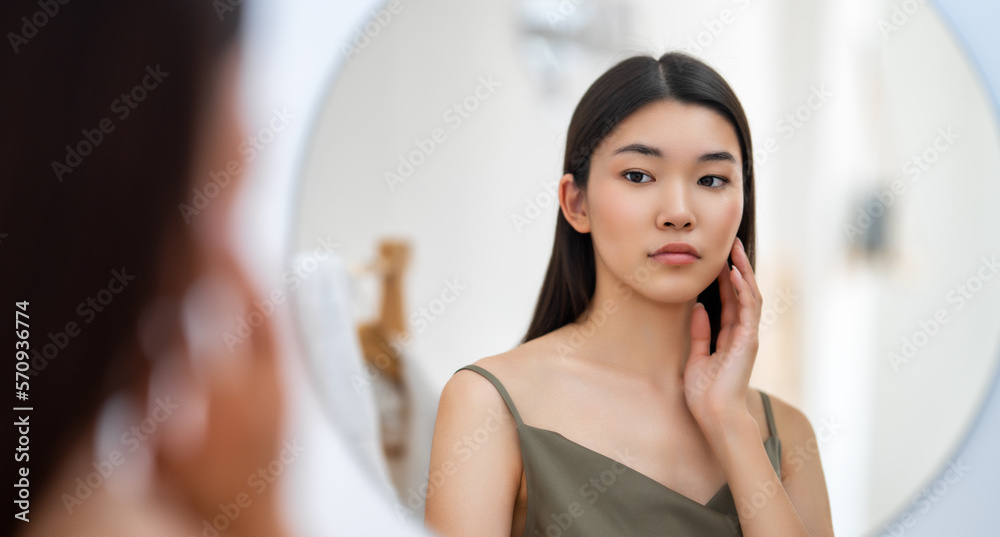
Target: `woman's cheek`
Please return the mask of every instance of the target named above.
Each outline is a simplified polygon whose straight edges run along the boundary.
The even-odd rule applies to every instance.
[[[604,254],[606,263],[628,270],[625,266],[632,259],[644,257],[644,247],[636,237],[641,235],[640,231],[641,223],[637,220],[642,211],[637,210],[637,201],[615,192],[611,188],[607,188],[592,199],[600,199],[600,204],[591,206],[592,221],[591,226],[592,234],[595,230],[601,235],[593,237],[599,242],[599,246]]]
[[[712,255],[720,260],[719,271],[731,252],[732,244],[737,234],[742,217],[742,200],[726,202],[716,207],[712,212],[713,218],[709,221],[702,221],[702,227],[710,227],[713,231],[709,234],[712,238]]]
[[[741,197],[739,199],[735,199],[726,204],[722,213],[724,220],[723,225],[720,227],[729,231],[727,236],[735,238],[737,232],[742,218],[742,213],[743,205]]]
[[[591,230],[592,237],[595,241],[595,245],[602,253],[606,263],[613,267],[619,265],[628,258],[626,250],[629,246],[628,242],[630,234],[620,215],[604,207],[602,211],[594,214]]]

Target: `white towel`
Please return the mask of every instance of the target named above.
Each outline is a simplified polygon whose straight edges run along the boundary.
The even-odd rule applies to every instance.
[[[361,464],[385,490],[387,501],[396,502],[396,497],[382,449],[376,405],[372,390],[364,387],[370,377],[363,359],[351,310],[351,287],[346,265],[341,257],[335,253],[320,261],[310,253],[297,255],[294,261],[297,266],[303,261],[317,262],[319,266],[303,280],[302,287],[296,291],[298,320],[306,366],[325,411],[329,414],[331,423]]]

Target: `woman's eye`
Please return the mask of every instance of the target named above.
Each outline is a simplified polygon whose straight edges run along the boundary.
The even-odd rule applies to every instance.
[[[649,175],[639,171],[628,171],[623,174],[625,178],[631,182],[639,183],[644,182],[641,178],[646,177],[652,179]]]
[[[705,186],[716,187],[720,187],[724,186],[724,184],[729,182],[728,180],[722,177],[718,176],[706,176],[699,179],[699,181],[710,180],[717,180],[719,183],[711,183]]]

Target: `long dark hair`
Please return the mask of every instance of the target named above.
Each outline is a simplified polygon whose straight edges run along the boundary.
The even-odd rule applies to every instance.
[[[228,7],[220,14],[210,2],[198,0],[110,0],[98,3],[72,2],[5,1],[0,14],[3,29],[12,29],[20,38],[4,41],[0,133],[0,277],[5,313],[13,317],[16,302],[25,302],[30,337],[28,401],[15,401],[15,406],[30,406],[30,460],[22,464],[30,466],[31,500],[43,498],[72,442],[86,432],[108,395],[135,384],[147,371],[147,363],[136,352],[136,320],[154,293],[154,285],[163,271],[185,272],[192,265],[184,247],[176,249],[177,257],[163,258],[168,238],[187,236],[179,205],[191,197],[194,141],[222,53],[237,41],[239,10]],[[5,349],[13,357],[15,346],[7,329]],[[9,515],[4,524],[9,531],[15,521]]]
[[[709,107],[722,115],[732,124],[740,143],[743,166],[744,205],[742,218],[737,234],[742,241],[752,266],[755,262],[755,214],[752,148],[748,122],[738,98],[722,76],[702,61],[681,52],[668,52],[658,59],[648,56],[634,56],[618,63],[596,80],[584,94],[574,112],[568,130],[563,172],[572,174],[577,188],[586,190],[589,177],[590,159],[594,149],[619,123],[642,107],[655,101],[670,100]],[[559,210],[552,253],[531,323],[521,343],[527,342],[575,321],[590,304],[596,285],[596,269],[591,235],[577,232]],[[720,329],[721,304],[717,280],[699,294],[698,301],[705,305],[711,324],[711,352],[715,352],[715,342]]]

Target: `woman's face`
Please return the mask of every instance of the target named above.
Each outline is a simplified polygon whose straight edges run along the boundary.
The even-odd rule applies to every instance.
[[[598,265],[604,264],[616,279],[620,279],[651,299],[663,302],[685,302],[696,298],[718,275],[727,262],[743,213],[742,164],[740,146],[735,130],[723,116],[708,107],[664,100],[645,105],[624,120],[601,143],[592,154],[589,184],[583,202],[586,212],[585,220],[591,233]],[[696,249],[697,257],[685,264],[665,264],[652,256],[661,246],[676,242],[686,243]],[[653,275],[643,280],[644,267]]]

